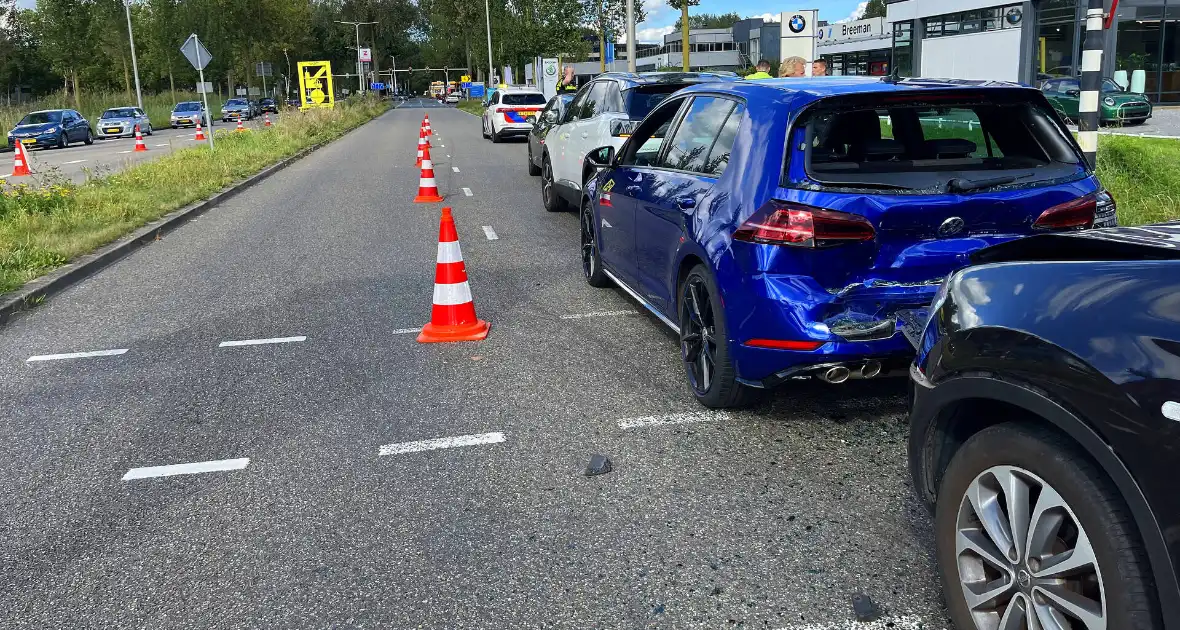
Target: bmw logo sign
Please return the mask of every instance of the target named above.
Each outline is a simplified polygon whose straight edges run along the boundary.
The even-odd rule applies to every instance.
[[[800,33],[805,30],[807,25],[805,19],[802,15],[796,14],[789,20],[788,27],[794,33]]]
[[[1023,13],[1021,7],[1013,7],[1006,12],[1005,18],[1009,25],[1015,26],[1021,23],[1023,17]]]

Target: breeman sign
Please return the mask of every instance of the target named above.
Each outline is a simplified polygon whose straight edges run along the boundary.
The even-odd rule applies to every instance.
[[[833,24],[817,29],[816,37],[820,45],[832,43],[875,38],[885,36],[885,18],[872,18],[845,23]]]

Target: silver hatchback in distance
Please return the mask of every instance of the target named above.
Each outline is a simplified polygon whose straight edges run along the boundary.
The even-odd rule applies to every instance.
[[[99,139],[105,139],[121,137],[134,137],[137,124],[143,135],[152,135],[152,128],[151,123],[146,114],[140,109],[136,107],[115,107],[104,111],[95,125],[95,137]]]

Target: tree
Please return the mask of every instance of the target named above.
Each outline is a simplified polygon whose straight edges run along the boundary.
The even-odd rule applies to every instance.
[[[43,49],[54,68],[64,76],[72,87],[75,108],[81,108],[80,89],[78,75],[80,70],[95,58],[91,25],[94,14],[94,0],[38,0],[37,5],[35,30],[43,44]]]
[[[689,40],[690,20],[688,10],[689,6],[695,6],[699,5],[700,0],[667,0],[670,7],[681,9],[680,28],[681,32],[682,56],[682,61],[683,71],[687,72],[690,68],[690,44]]]
[[[886,17],[886,7],[885,0],[869,0],[859,19]]]
[[[689,16],[689,23],[690,29],[704,29],[727,28],[731,27],[735,23],[743,18],[737,13],[731,12],[729,13],[719,14],[703,13]],[[677,30],[682,27],[680,18],[678,18],[674,26]]]

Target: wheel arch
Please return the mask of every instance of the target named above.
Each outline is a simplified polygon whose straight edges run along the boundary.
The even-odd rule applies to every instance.
[[[1165,538],[1154,514],[1137,482],[1103,437],[1082,418],[1033,386],[987,373],[973,373],[947,378],[923,396],[921,412],[916,404],[911,417],[909,452],[911,474],[921,499],[930,507],[936,499],[938,485],[952,457],[971,436],[988,427],[1013,421],[1041,426],[1063,435],[1083,450],[1090,458],[1115,484],[1134,517],[1136,528],[1146,549],[1166,626],[1170,630],[1180,629],[1180,588]]]

